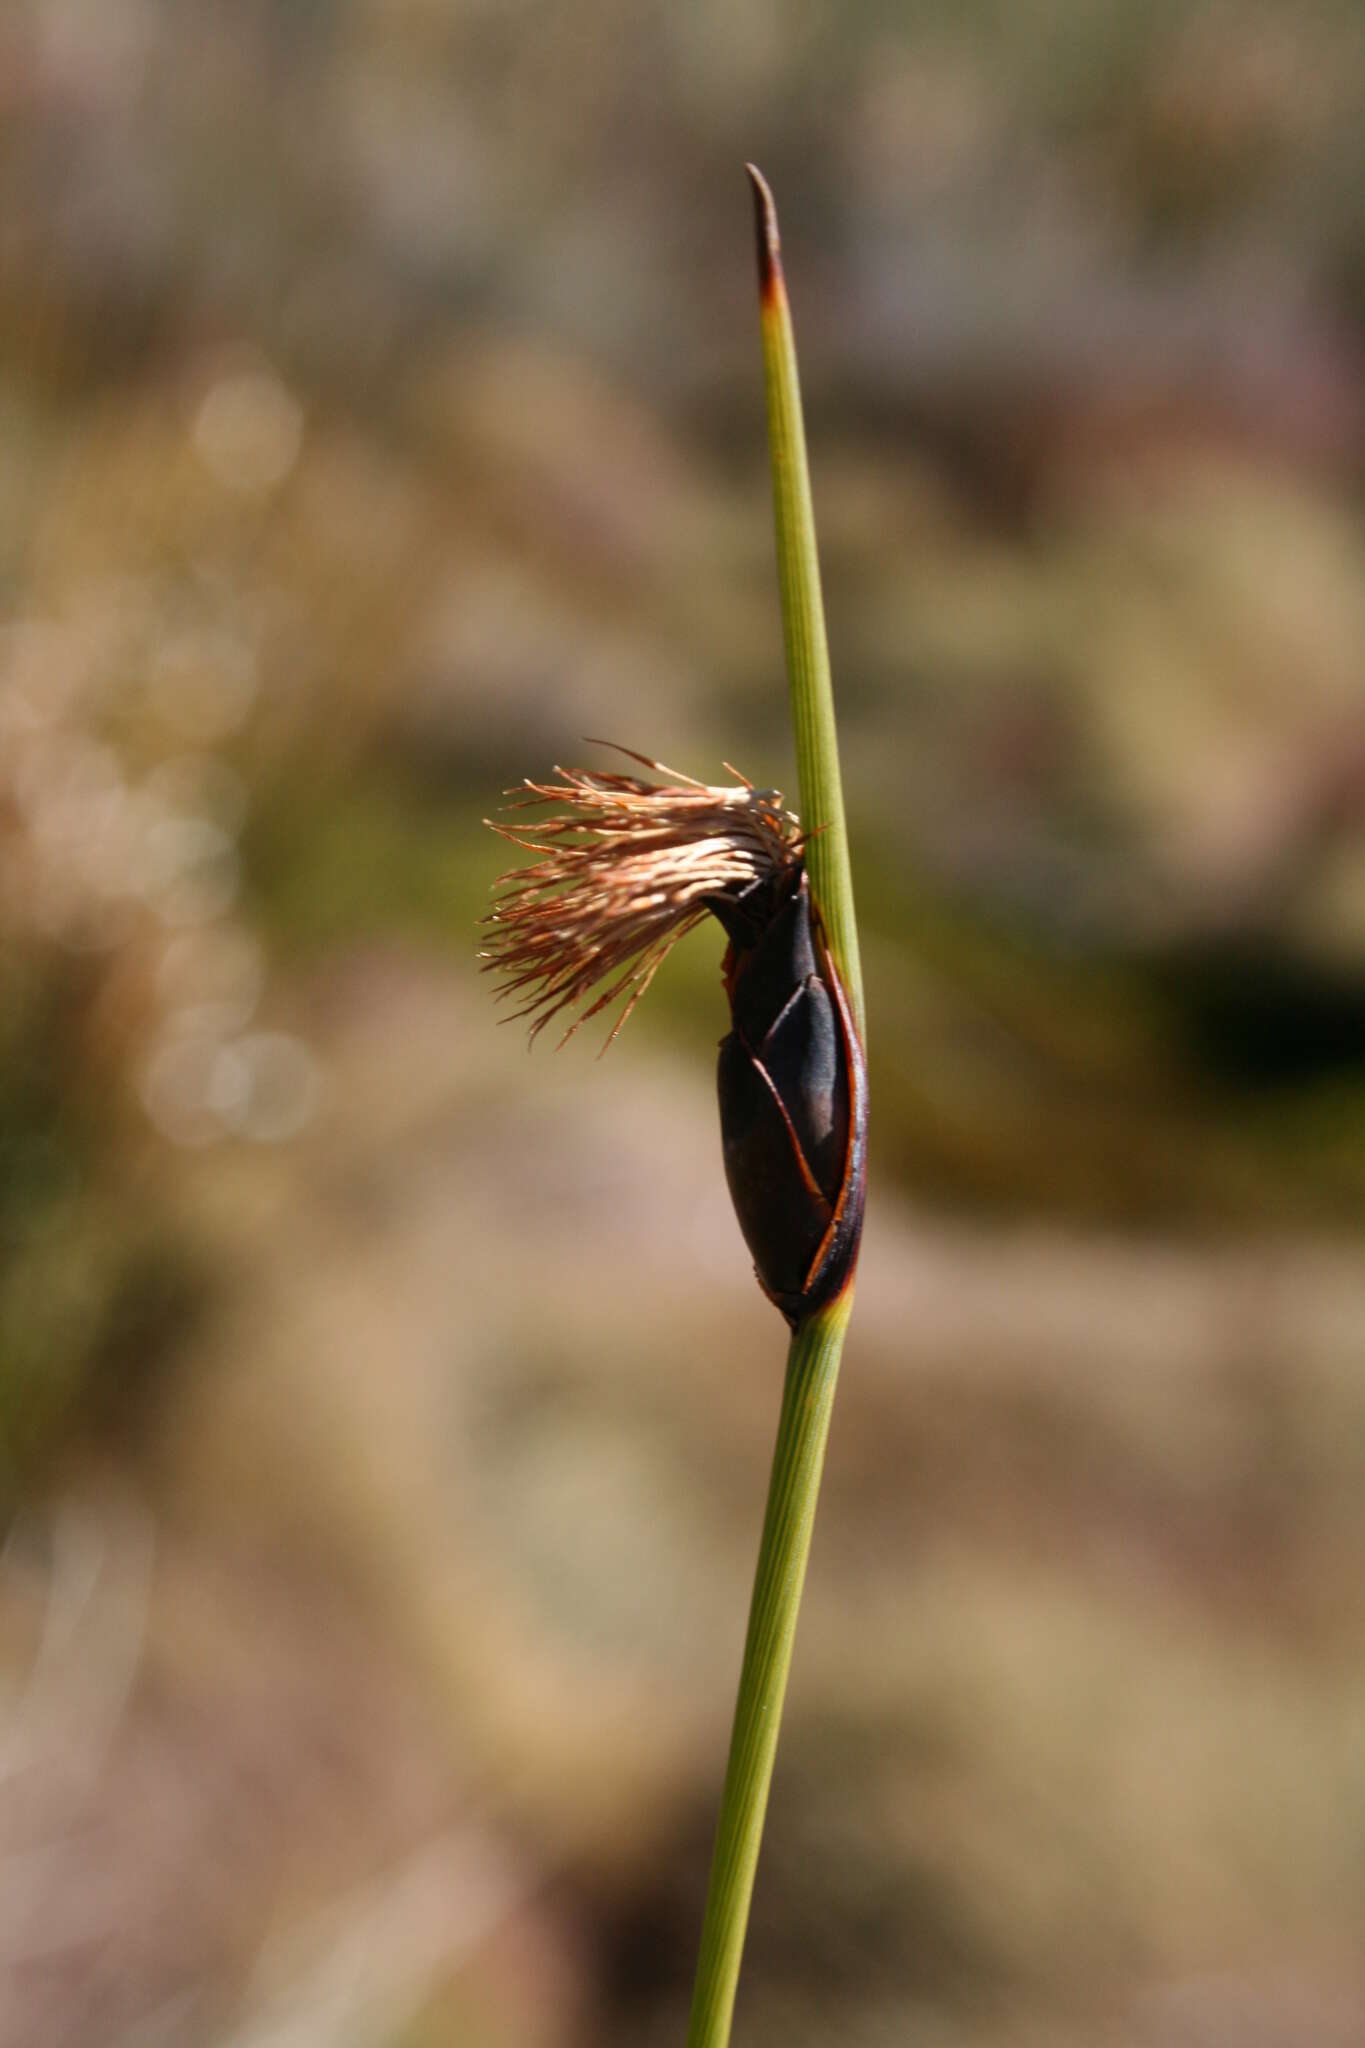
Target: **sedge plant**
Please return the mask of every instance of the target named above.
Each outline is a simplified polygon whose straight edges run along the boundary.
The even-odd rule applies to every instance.
[[[753,165],[762,344],[783,627],[798,772],[799,818],[772,789],[701,783],[632,753],[633,770],[557,770],[557,781],[524,783],[495,831],[536,858],[501,878],[484,957],[533,1036],[551,1019],[568,1019],[561,1043],[585,1020],[620,1002],[609,1044],[682,934],[714,915],[729,939],[722,971],[733,1026],[720,1048],[718,1079],[725,1174],[759,1282],[791,1327],[786,1376],[700,1943],[687,2048],[726,2048],[731,2022],[862,1229],[867,1121],[864,1006],[826,637],[795,351],[773,196]]]

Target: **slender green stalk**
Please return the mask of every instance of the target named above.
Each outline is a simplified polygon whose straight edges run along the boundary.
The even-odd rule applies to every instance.
[[[847,1319],[853,1302],[851,1282],[837,1299],[808,1317],[792,1338],[709,1885],[687,2048],[727,2047]],[[863,1032],[864,1005],[829,667],[793,333],[781,267],[776,212],[766,183],[751,165],[756,207],[762,335],[782,607],[803,823],[819,832],[807,848],[812,890],[839,970]]]
[[[809,1318],[792,1339],[713,1859],[688,2038],[688,2048],[723,2048],[728,2040],[825,1451],[825,1446],[851,1296],[849,1292]]]
[[[783,626],[798,772],[800,816],[807,830],[816,833],[806,855],[811,884],[837,966],[851,999],[860,1032],[865,1036],[865,1010],[814,519],[794,337],[781,260],[777,215],[771,193],[759,170],[748,165],[754,191],[760,291],[760,313]]]

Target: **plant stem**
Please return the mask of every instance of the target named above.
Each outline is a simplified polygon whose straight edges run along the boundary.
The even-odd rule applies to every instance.
[[[760,314],[783,626],[798,772],[800,816],[811,838],[806,863],[834,958],[850,996],[860,1033],[866,1034],[865,1010],[816,537],[794,335],[782,266],[776,209],[767,183],[753,165],[747,166],[754,193],[760,291]]]
[[[828,1431],[851,1295],[847,1293],[808,1319],[792,1338],[705,1914],[687,2048],[723,2048],[728,2039],[810,1544]]]
[[[795,1332],[791,1344],[710,1879],[688,2037],[688,2048],[727,2048],[843,1342],[853,1297],[851,1281],[838,1298],[810,1316]],[[794,340],[782,272],[776,212],[766,181],[749,165],[755,195],[762,335],[781,598],[803,823],[811,833],[806,862],[834,961],[852,1002],[859,1032],[865,1032],[864,1005],[829,666]]]

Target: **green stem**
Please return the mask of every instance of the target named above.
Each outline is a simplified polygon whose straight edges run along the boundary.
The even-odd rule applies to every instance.
[[[730,2027],[809,1550],[831,1413],[851,1295],[847,1293],[803,1323],[792,1339],[711,1873],[687,2048],[725,2048]]]
[[[727,2048],[843,1342],[852,1302],[851,1282],[837,1299],[808,1317],[792,1338],[706,1906],[687,2048]],[[755,194],[763,349],[781,598],[803,823],[811,833],[806,863],[834,961],[851,999],[859,1031],[864,1032],[864,1005],[830,675],[794,341],[781,264],[777,220],[771,194],[758,171],[748,166]]]
[[[830,669],[794,334],[782,267],[777,216],[771,192],[755,166],[747,166],[754,190],[760,289],[760,313],[782,615],[798,772],[800,816],[811,837],[806,862],[833,956],[850,997],[860,1032],[866,1037],[865,1010]]]

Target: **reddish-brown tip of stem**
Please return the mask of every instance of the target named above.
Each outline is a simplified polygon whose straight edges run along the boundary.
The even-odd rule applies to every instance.
[[[754,201],[757,254],[761,301],[766,309],[776,302],[782,283],[779,230],[776,209],[771,191],[763,175],[753,163],[747,163],[745,167],[752,184]]]

